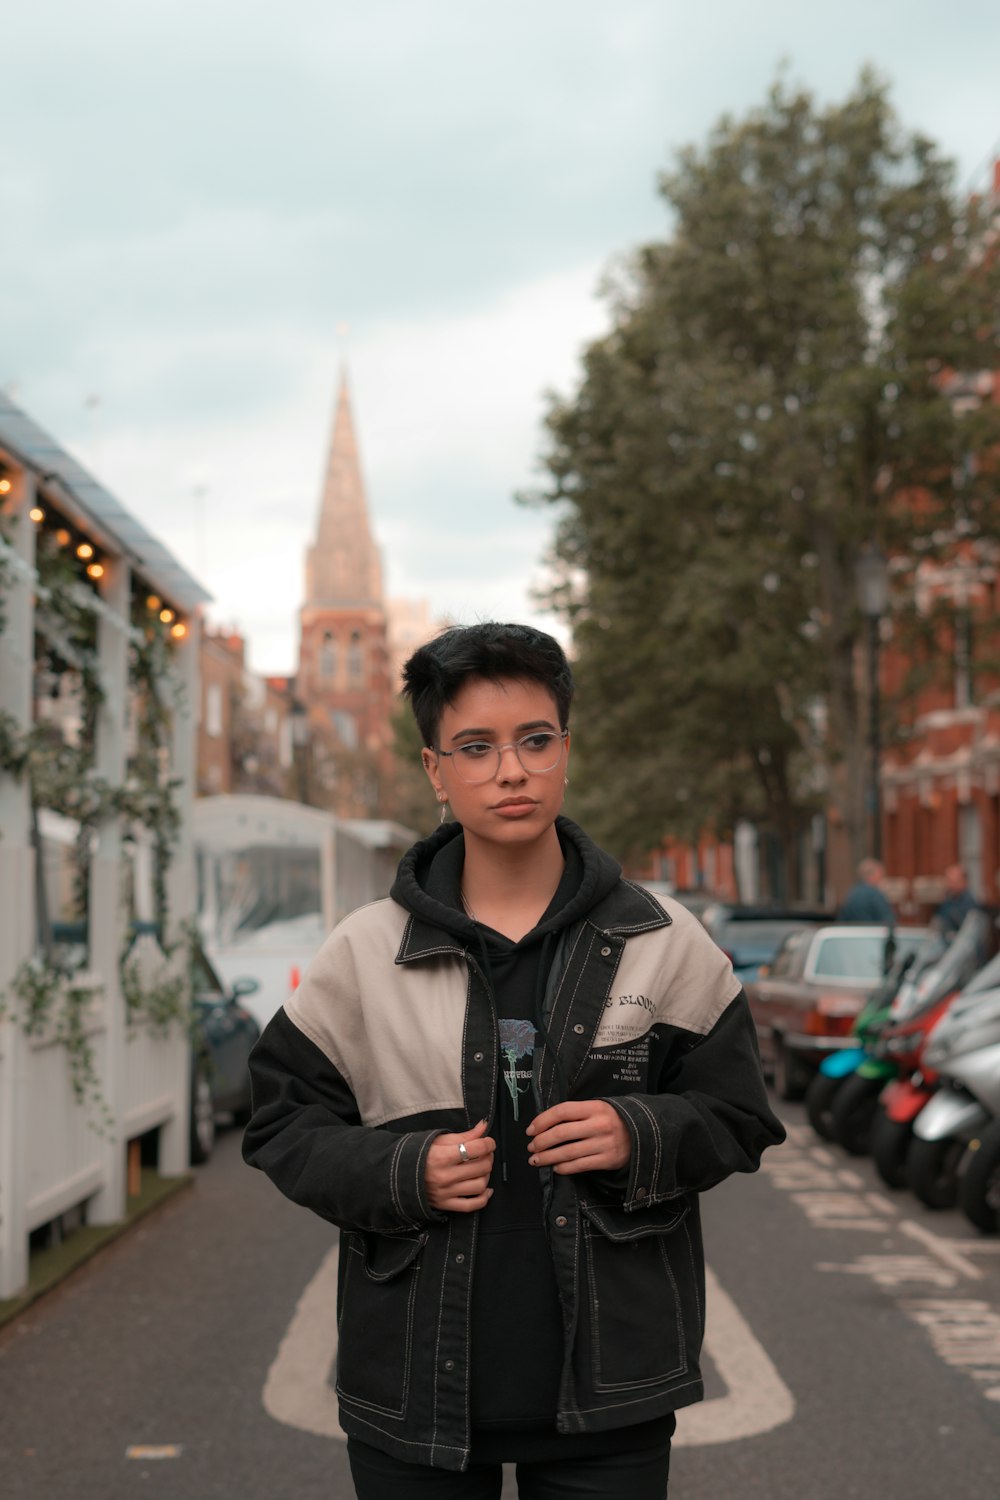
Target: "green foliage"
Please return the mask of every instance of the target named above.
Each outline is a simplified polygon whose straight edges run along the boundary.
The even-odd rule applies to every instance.
[[[440,809],[421,763],[422,740],[408,702],[400,698],[392,715],[393,751],[395,765],[391,801],[394,817],[405,826],[425,836],[433,831],[439,820]]]
[[[610,289],[614,326],[586,352],[582,382],[570,399],[549,404],[546,490],[532,499],[559,505],[549,603],[571,623],[578,661],[579,703],[573,771],[582,813],[619,850],[649,848],[668,832],[725,831],[742,815],[775,832],[788,851],[815,806],[837,800],[856,841],[862,836],[862,707],[855,689],[861,622],[854,596],[858,550],[871,539],[893,554],[919,543],[929,552],[953,545],[957,518],[972,539],[999,534],[996,484],[983,456],[1000,438],[1000,412],[951,401],[946,371],[996,368],[1000,266],[979,254],[984,225],[954,194],[952,168],[923,137],[902,132],[881,82],[867,72],[844,103],[821,110],[808,93],[777,84],[760,110],[718,123],[703,149],[687,148],[660,183],[674,220],[671,238],[636,252]]]
[[[113,1129],[114,1121],[100,1086],[89,1025],[93,1002],[100,994],[100,989],[68,966],[49,956],[35,955],[20,966],[10,984],[9,995],[16,1007],[16,1017],[25,1035],[30,1038],[48,1038],[65,1049],[68,1062],[69,1078],[75,1100],[87,1113],[88,1124],[99,1135],[108,1137]],[[0,1018],[6,1013],[11,1000],[0,996]]]
[[[143,978],[139,964],[126,956],[120,965],[120,976],[128,1026],[134,1035],[140,1026],[163,1038],[178,1024],[188,1030],[191,1024],[191,1010],[189,1002],[190,985],[184,975],[163,974],[152,981]]]
[[[154,903],[159,931],[167,929],[166,875],[181,823],[175,795],[179,781],[166,775],[176,690],[172,687],[171,650],[166,630],[137,600],[133,609],[130,680],[135,715],[135,748],[123,785],[115,785],[94,770],[97,716],[104,698],[98,667],[96,610],[73,558],[43,532],[37,550],[37,620],[40,649],[53,669],[75,673],[80,683],[82,724],[78,739],[71,744],[53,723],[41,723],[23,731],[13,716],[0,711],[0,773],[28,779],[33,807],[53,810],[77,822],[75,896],[77,918],[86,918],[93,836],[111,817],[148,828],[154,842]],[[87,1024],[94,987],[52,952],[31,957],[16,973],[6,999],[0,996],[0,1014],[14,1002],[27,1036],[49,1033],[66,1051],[74,1097],[89,1110],[93,1127],[105,1135],[113,1123],[100,1091]],[[175,1023],[190,1024],[187,979],[167,974],[152,983],[142,981],[138,967],[124,956],[119,970],[129,1025],[142,1024],[161,1036]]]

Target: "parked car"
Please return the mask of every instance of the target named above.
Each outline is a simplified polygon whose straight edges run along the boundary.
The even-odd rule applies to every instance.
[[[802,926],[787,935],[766,971],[745,987],[756,1026],[764,1069],[772,1076],[776,1092],[786,1101],[801,1096],[822,1059],[838,1049],[854,1045],[851,1032],[855,1018],[884,975],[888,960],[920,946],[928,932],[923,928],[896,928],[891,931],[886,925],[837,924],[818,927]]]
[[[254,1017],[240,1003],[242,997],[257,992],[258,980],[250,978],[239,979],[227,988],[199,944],[194,945],[191,958],[193,1026],[192,1039],[190,1128],[190,1158],[193,1165],[207,1162],[214,1145],[218,1115],[230,1114],[235,1124],[245,1124],[251,1109],[249,1054],[261,1031]]]
[[[762,905],[748,905],[718,902],[705,908],[701,919],[712,938],[731,960],[734,971],[744,985],[758,978],[761,966],[770,964],[779,947],[789,933],[803,927],[812,927],[832,923],[832,912],[815,909]]]

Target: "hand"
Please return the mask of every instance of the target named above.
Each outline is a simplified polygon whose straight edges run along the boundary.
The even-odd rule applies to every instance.
[[[444,1133],[435,1138],[428,1151],[425,1163],[425,1184],[428,1200],[435,1210],[451,1212],[472,1212],[483,1208],[494,1192],[488,1185],[495,1149],[495,1141],[486,1135],[487,1123],[481,1120],[474,1128],[458,1133]],[[469,1160],[462,1160],[458,1150],[459,1143],[465,1143]]]
[[[560,1103],[542,1112],[527,1127],[526,1132],[530,1139],[530,1165],[550,1167],[559,1175],[616,1170],[626,1165],[631,1158],[631,1139],[625,1122],[615,1109],[603,1099]]]

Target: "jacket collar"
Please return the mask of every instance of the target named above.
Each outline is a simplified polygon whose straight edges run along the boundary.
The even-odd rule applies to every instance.
[[[671,925],[671,919],[657,900],[640,886],[622,878],[582,919],[607,935],[627,936]],[[405,928],[401,944],[395,960],[397,964],[449,954],[465,955],[465,945],[452,933],[421,916],[411,914]]]

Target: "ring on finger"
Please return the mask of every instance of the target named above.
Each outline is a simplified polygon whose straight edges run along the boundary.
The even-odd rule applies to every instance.
[[[468,1149],[464,1141],[458,1144],[458,1153],[462,1163],[467,1163],[470,1159]]]

